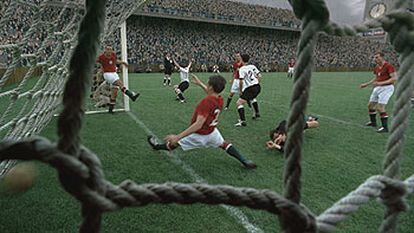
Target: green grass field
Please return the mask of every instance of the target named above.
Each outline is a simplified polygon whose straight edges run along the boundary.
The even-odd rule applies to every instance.
[[[238,118],[234,99],[230,109],[221,114],[219,128],[224,137],[229,140],[247,157],[257,163],[258,169],[254,171],[247,170],[219,149],[203,149],[187,152],[177,151],[169,155],[151,150],[146,141],[148,129],[160,138],[167,134],[180,132],[188,126],[194,108],[204,95],[200,88],[191,85],[185,94],[189,101],[185,104],[176,103],[172,87],[162,87],[162,74],[134,74],[129,77],[131,90],[139,90],[142,95],[136,103],[131,103],[131,114],[123,113],[90,115],[85,118],[82,134],[83,143],[100,156],[107,179],[117,184],[128,178],[140,183],[184,182],[189,183],[202,180],[210,184],[226,184],[242,187],[253,187],[259,189],[270,189],[282,194],[284,159],[280,153],[266,150],[264,145],[268,137],[268,131],[288,115],[292,84],[292,80],[288,80],[285,73],[266,73],[263,78],[262,91],[259,100],[262,117],[259,121],[252,121],[248,110],[248,127],[238,129],[233,126]],[[317,215],[356,188],[369,177],[381,173],[386,141],[388,134],[379,134],[363,125],[368,119],[366,105],[372,89],[359,90],[359,84],[372,78],[370,73],[315,73],[312,82],[311,96],[307,112],[320,116],[320,128],[306,131],[304,140],[302,170],[302,202]],[[39,164],[39,175],[36,186],[22,196],[0,196],[0,232],[76,232],[81,220],[79,203],[63,191],[52,168]],[[246,232],[244,225],[232,212],[220,206],[193,205],[189,206],[169,205],[150,205],[143,208],[128,209],[105,215],[102,227],[102,232]],[[384,206],[374,199],[339,226],[339,232],[366,233],[377,232],[384,214]],[[260,232],[280,232],[276,217],[266,212],[252,210],[247,208],[237,209]],[[414,174],[414,125],[410,124],[402,164],[402,179]],[[414,213],[411,209],[400,217],[399,232],[410,233],[414,227]],[[56,120],[53,119],[42,135],[56,141]],[[410,206],[414,206],[414,195],[408,198]],[[178,75],[174,74],[174,83],[178,84]],[[199,74],[203,79],[207,80],[208,74]],[[222,96],[227,97],[229,85]],[[392,100],[387,112],[392,112]],[[231,75],[226,72],[225,77],[229,79]],[[413,123],[412,115],[409,123]]]

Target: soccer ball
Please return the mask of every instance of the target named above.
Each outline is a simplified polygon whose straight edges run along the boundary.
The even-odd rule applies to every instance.
[[[34,163],[28,162],[24,162],[18,164],[9,170],[2,180],[1,185],[6,193],[11,194],[16,194],[23,193],[27,191],[34,185],[37,175],[37,171],[36,167]]]

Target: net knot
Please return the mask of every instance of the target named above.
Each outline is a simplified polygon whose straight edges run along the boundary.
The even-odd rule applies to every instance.
[[[296,215],[294,211],[281,213],[279,218],[280,218],[282,228],[286,233],[295,232],[312,233],[317,232],[317,224],[315,216],[306,206],[300,205],[295,205],[295,208],[298,208],[297,212],[301,212],[303,214],[301,215]],[[302,218],[297,218],[300,217]]]
[[[328,24],[329,20],[329,11],[326,5],[324,0],[289,0],[289,2],[292,7],[295,14],[297,18],[301,19],[303,21],[304,18],[307,17],[312,20],[318,21],[322,24],[320,25],[324,25]]]
[[[381,200],[382,203],[387,206],[389,210],[393,213],[403,212],[408,210],[408,205],[406,202],[405,197],[407,193],[407,188],[405,183],[399,180],[391,179],[387,178],[384,182],[386,186],[382,191],[380,196]]]

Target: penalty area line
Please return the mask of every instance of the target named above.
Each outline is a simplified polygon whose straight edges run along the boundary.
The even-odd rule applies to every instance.
[[[247,216],[239,209],[232,206],[221,204],[220,207],[224,208],[230,216],[231,216],[240,224],[245,228],[247,232],[252,233],[265,233],[262,229],[254,225],[249,221]],[[164,151],[160,151],[169,157],[174,164],[180,167],[184,171],[192,178],[198,183],[209,183],[205,179],[195,172],[195,171],[191,166],[187,164],[178,157],[176,151],[170,152]],[[152,135],[157,137],[137,116],[133,111],[129,111],[128,114],[137,124],[141,129],[145,131],[147,135]]]

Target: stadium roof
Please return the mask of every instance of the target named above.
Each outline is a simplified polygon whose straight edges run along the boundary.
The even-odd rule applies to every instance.
[[[363,22],[363,16],[365,5],[366,0],[345,0],[347,1],[339,0],[325,0],[331,12],[331,20],[338,23],[343,24],[357,24]],[[274,7],[286,8],[291,9],[291,8],[287,0],[230,0],[235,1],[242,2],[250,4],[265,5],[269,6]]]

